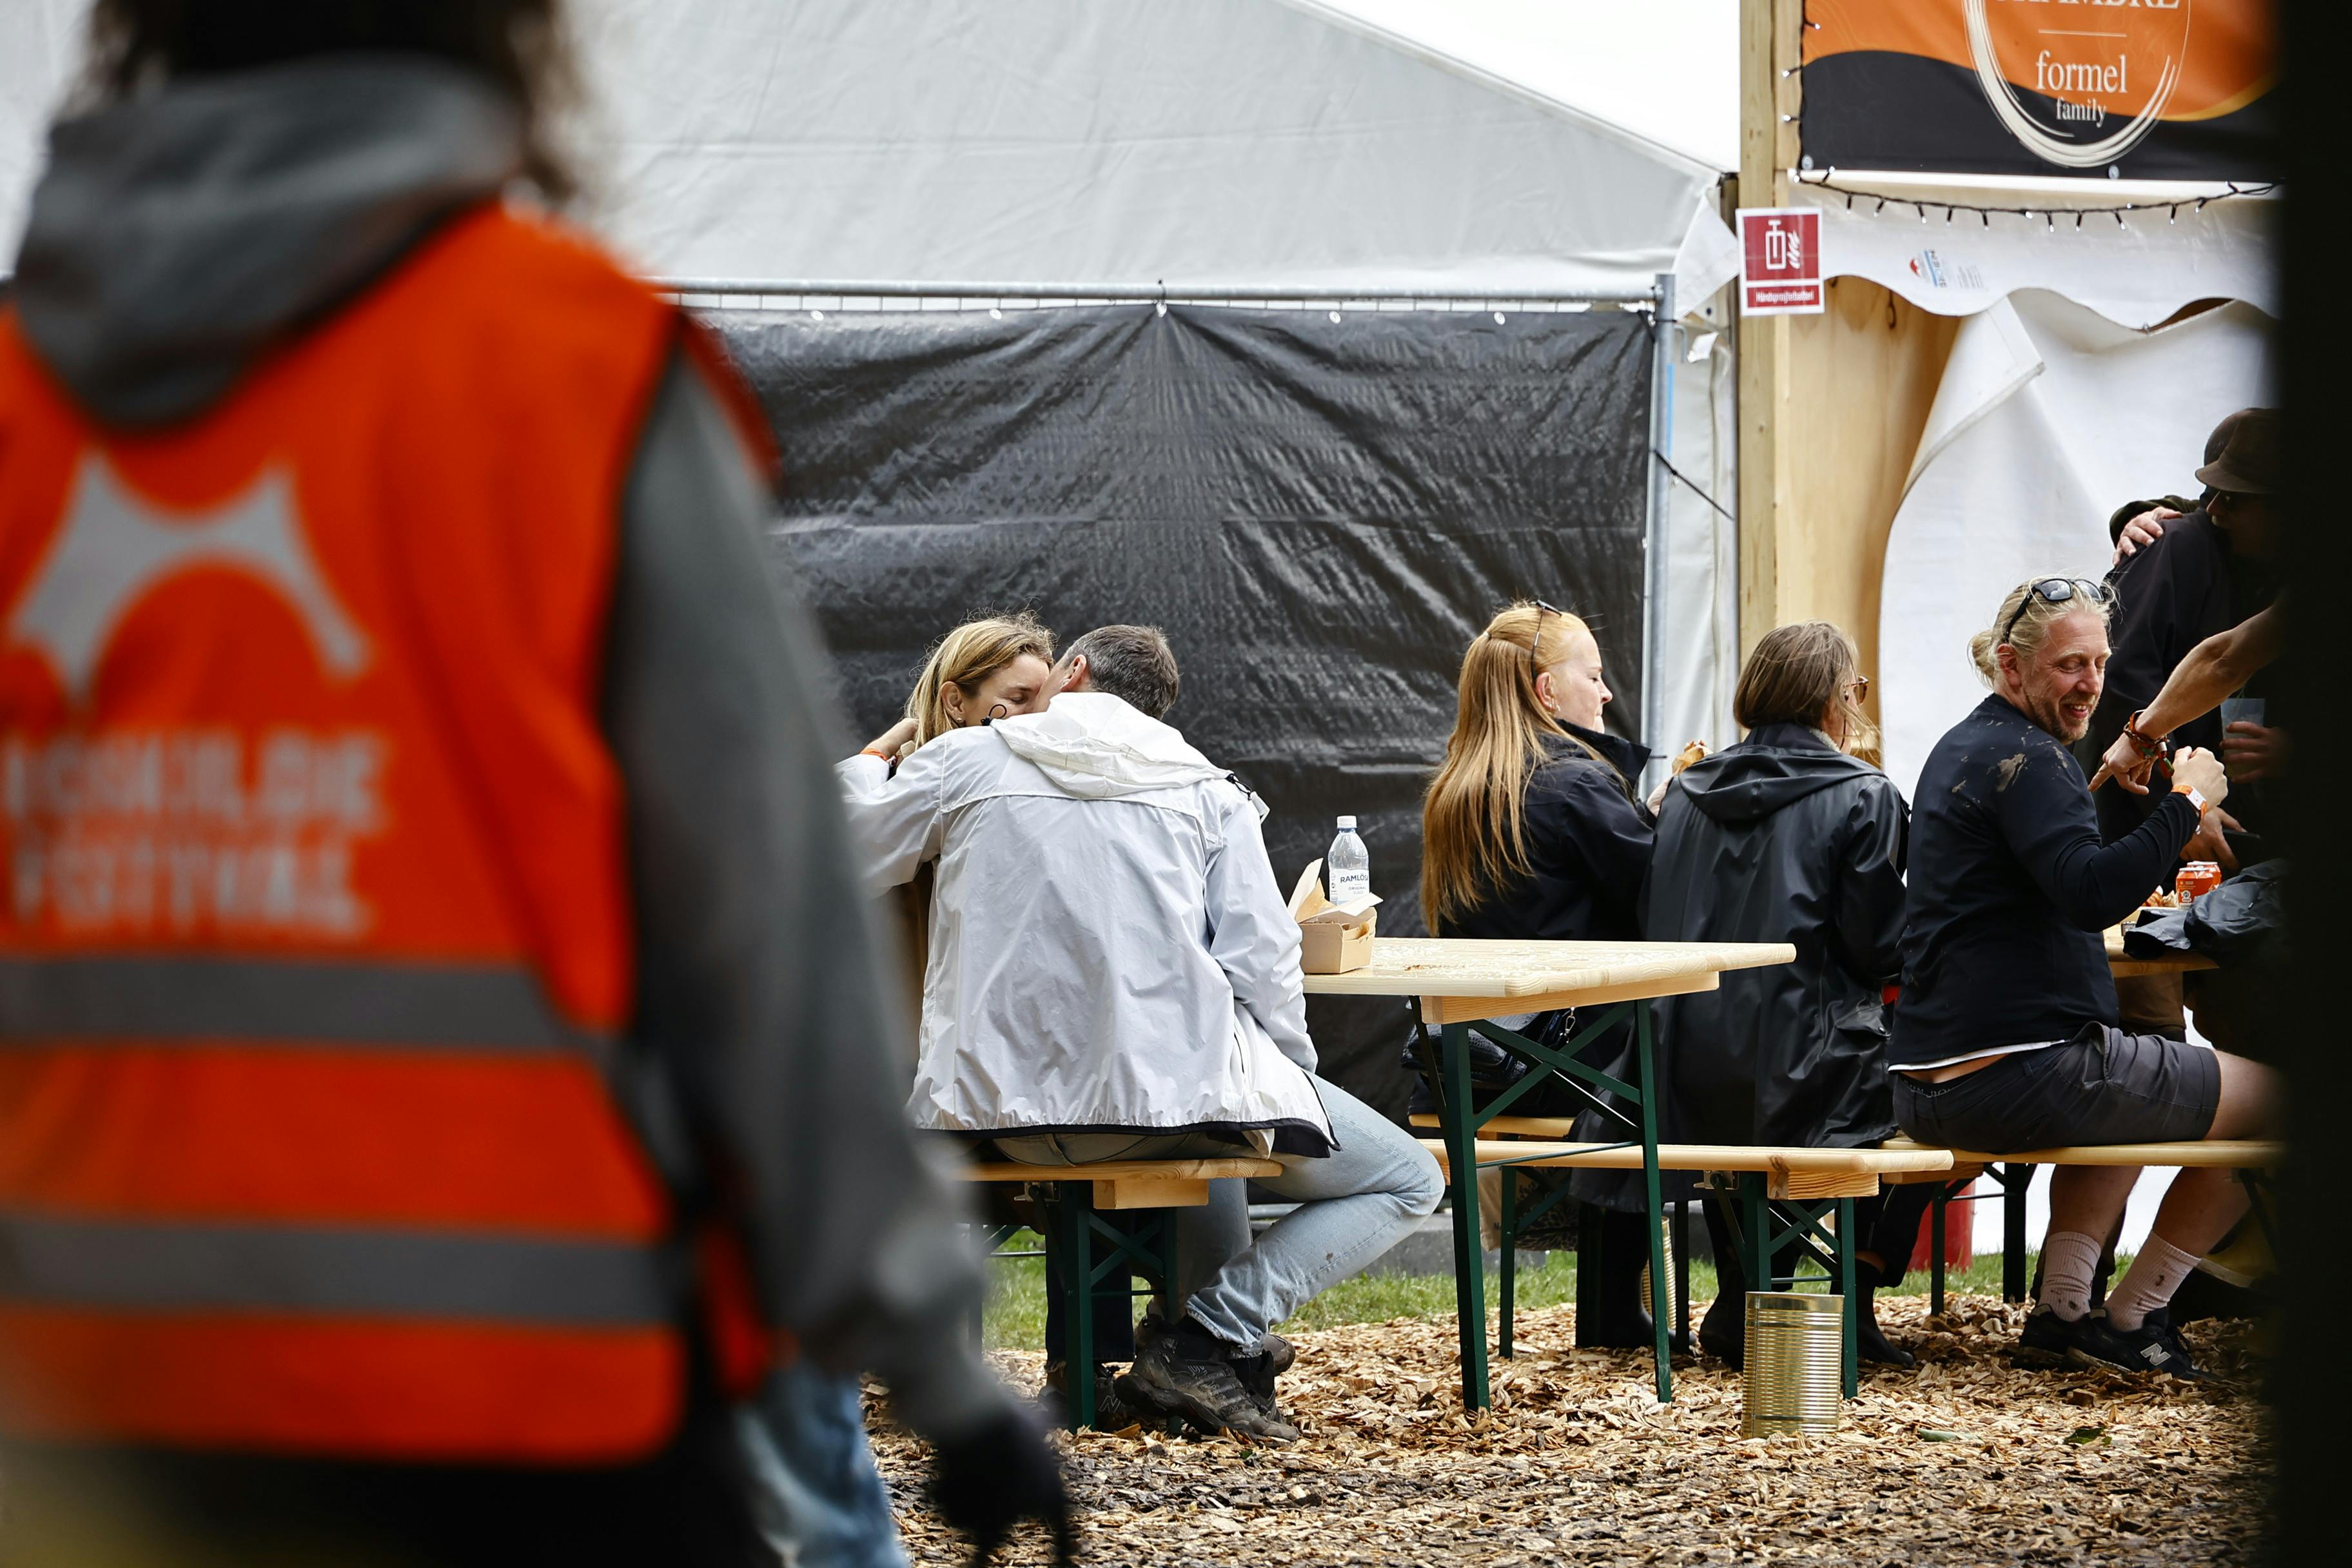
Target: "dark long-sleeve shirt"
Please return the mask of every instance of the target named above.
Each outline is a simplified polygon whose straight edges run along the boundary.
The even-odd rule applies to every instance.
[[[2263,564],[2232,553],[2226,536],[2201,508],[2167,523],[2163,535],[2118,565],[2106,579],[2117,596],[2110,634],[2112,657],[2105,673],[2106,685],[2077,757],[2091,767],[2113,742],[2131,713],[2150,704],[2181,661],[2200,642],[2238,624],[2267,605],[2273,593],[2271,574]],[[2103,790],[2095,804],[2104,834],[2120,838],[2145,820],[2155,802],[2121,790]],[[2185,722],[2172,732],[2175,744],[2220,751],[2223,723],[2216,710]],[[2230,810],[2237,815],[2248,802],[2233,799]]]
[[[2112,843],[2104,843],[2083,772],[2064,745],[2000,696],[1990,696],[1937,743],[1922,771],[1914,806],[1902,993],[1893,1026],[1888,1062],[1897,1068],[1937,1063],[1991,1049],[2067,1040],[2090,1023],[2116,1024],[2118,1005],[2101,936],[2169,874],[2181,847],[2196,830],[2198,812],[2184,795],[2167,794],[2142,826]]]

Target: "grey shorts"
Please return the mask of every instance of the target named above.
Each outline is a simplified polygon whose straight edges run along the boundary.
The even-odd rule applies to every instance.
[[[2215,1052],[2159,1035],[2133,1035],[2095,1024],[2069,1043],[2000,1058],[1990,1067],[1940,1083],[1927,1083],[1898,1072],[1891,1073],[1895,1118],[1906,1134],[1920,1142],[1973,1151],[2005,1152],[2072,1145],[2196,1141],[2207,1136],[2219,1104],[2220,1071]]]

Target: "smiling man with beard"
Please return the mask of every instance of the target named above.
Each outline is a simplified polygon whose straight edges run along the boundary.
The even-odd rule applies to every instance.
[[[2049,576],[2024,583],[2006,595],[1994,625],[1971,639],[1970,657],[1993,693],[1937,743],[1920,773],[1913,817],[1902,985],[1888,1050],[1895,1121],[1919,1141],[1997,1153],[2066,1145],[2252,1137],[2273,1126],[2274,1078],[2257,1063],[2160,1036],[2124,1034],[2102,936],[2162,879],[2229,783],[2210,751],[2187,749],[2173,761],[2173,790],[2136,830],[2104,843],[2084,775],[2067,747],[2084,734],[2105,684],[2111,599],[2101,584]],[[2185,1170],[2172,1182],[2147,1242],[2100,1314],[2089,1310],[2091,1274],[2138,1174],[2137,1168],[2055,1168],[2042,1287],[2020,1348],[2038,1358],[2197,1375],[2163,1310],[2187,1272],[2245,1211],[2245,1190],[2225,1171]]]

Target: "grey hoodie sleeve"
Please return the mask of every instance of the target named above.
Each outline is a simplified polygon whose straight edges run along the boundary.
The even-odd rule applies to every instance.
[[[641,985],[633,1054],[671,1106],[702,1182],[741,1219],[764,1306],[820,1361],[871,1368],[890,1382],[899,1415],[932,1437],[955,1436],[1001,1411],[1007,1397],[971,1348],[965,1327],[980,1299],[979,1258],[954,1226],[963,1205],[904,1121],[898,1053],[874,1046],[905,1035],[868,899],[850,861],[832,761],[843,753],[828,667],[796,595],[764,567],[758,541],[765,509],[751,468],[712,392],[681,354],[667,369],[626,485],[607,660],[605,726],[625,783]]]

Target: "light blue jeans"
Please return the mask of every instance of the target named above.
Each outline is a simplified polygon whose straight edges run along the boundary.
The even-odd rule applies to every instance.
[[[1255,1179],[1261,1187],[1301,1205],[1251,1242],[1244,1223],[1233,1236],[1231,1200],[1203,1211],[1181,1211],[1180,1249],[1230,1237],[1223,1257],[1185,1258],[1180,1264],[1191,1288],[1184,1310],[1215,1337],[1254,1354],[1267,1331],[1324,1289],[1370,1265],[1434,1210],[1445,1189],[1437,1162],[1411,1135],[1347,1092],[1318,1078],[1315,1083],[1338,1145],[1327,1158],[1276,1156],[1286,1167],[1279,1176]],[[1239,1152],[1233,1144],[1201,1134],[1153,1135],[1087,1133],[999,1136],[992,1141],[1008,1159],[1030,1163],[1079,1165],[1114,1159],[1226,1158]]]
[[[738,1411],[739,1435],[752,1482],[754,1521],[786,1568],[908,1568],[887,1497],[876,1469],[863,1421],[859,1382],[796,1361],[771,1377],[756,1404]]]

